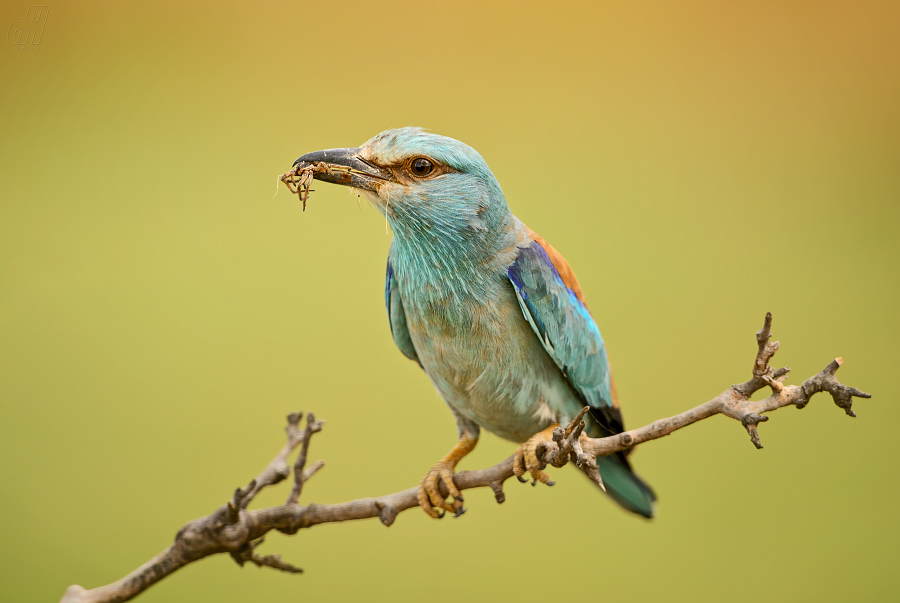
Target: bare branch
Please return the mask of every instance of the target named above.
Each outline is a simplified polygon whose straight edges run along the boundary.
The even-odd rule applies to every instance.
[[[416,487],[377,498],[367,498],[331,505],[297,504],[304,485],[325,464],[321,460],[305,468],[311,436],[322,429],[323,423],[309,413],[304,431],[298,429],[303,413],[292,413],[288,418],[287,443],[265,469],[245,488],[238,488],[228,502],[208,516],[189,522],[177,533],[174,544],[118,582],[88,590],[76,585],[70,586],[61,603],[99,603],[127,601],[183,566],[210,555],[228,552],[240,566],[248,563],[291,573],[301,573],[302,569],[284,561],[277,555],[260,556],[255,551],[269,531],[276,530],[289,535],[318,524],[378,517],[385,526],[391,526],[400,512],[418,506]],[[768,364],[781,345],[777,342],[770,343],[772,316],[770,312],[756,336],[758,349],[750,381],[730,387],[714,398],[690,410],[630,431],[604,438],[591,438],[584,434],[586,406],[568,426],[554,429],[553,441],[541,444],[537,454],[543,462],[560,468],[571,461],[602,487],[595,457],[611,454],[663,436],[716,414],[721,414],[741,422],[756,447],[761,448],[757,425],[769,419],[765,414],[788,405],[803,409],[815,393],[828,392],[837,406],[853,418],[852,398],[871,398],[869,394],[840,383],[834,375],[843,362],[839,357],[799,386],[783,385],[789,368],[772,369]],[[505,502],[503,483],[513,475],[514,455],[487,469],[457,472],[453,479],[459,491],[487,486],[492,489],[497,503]],[[262,489],[285,479],[291,472],[286,459],[298,445],[301,449],[293,466],[294,483],[286,505],[248,511],[247,506]],[[763,400],[753,401],[749,397],[763,387],[770,387],[773,393]],[[441,494],[445,497],[449,494],[444,484],[439,482]]]
[[[307,475],[304,469],[307,458],[309,444],[312,434],[321,431],[325,421],[317,422],[313,413],[310,412],[307,416],[307,421],[305,431],[302,438],[302,445],[294,466],[295,481],[291,492],[287,500],[287,504],[293,504],[297,502],[300,496],[305,481],[325,463],[322,463]]]
[[[254,485],[248,495],[243,499],[242,508],[246,508],[256,495],[265,487],[276,484],[290,476],[290,468],[287,463],[287,459],[291,453],[304,439],[304,433],[298,429],[303,416],[302,411],[291,413],[287,418],[288,424],[285,429],[287,434],[287,442],[283,448],[256,479]]]

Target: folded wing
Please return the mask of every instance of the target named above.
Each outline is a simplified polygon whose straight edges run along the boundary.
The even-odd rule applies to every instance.
[[[524,315],[545,349],[566,377],[583,402],[591,408],[588,433],[596,438],[621,433],[624,427],[603,339],[587,307],[579,284],[567,262],[556,250],[534,232],[529,230],[531,243],[520,250],[517,258],[507,271]],[[596,458],[609,495],[627,510],[648,517],[653,515],[655,494],[632,470],[625,453]]]

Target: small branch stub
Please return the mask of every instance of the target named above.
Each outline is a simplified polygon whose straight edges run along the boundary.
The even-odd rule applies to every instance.
[[[247,543],[237,551],[231,553],[232,557],[239,566],[243,567],[245,563],[249,562],[259,567],[268,567],[288,573],[296,574],[303,573],[303,569],[283,561],[279,555],[272,555],[260,556],[255,553],[255,549],[264,542],[263,537],[255,541]]]

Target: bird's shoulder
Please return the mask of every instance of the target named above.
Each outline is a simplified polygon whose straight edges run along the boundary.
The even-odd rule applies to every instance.
[[[561,280],[566,287],[571,290],[581,303],[587,306],[585,297],[582,289],[573,269],[563,255],[558,251],[544,238],[528,226],[523,224],[527,237],[534,243],[541,247],[556,270]]]

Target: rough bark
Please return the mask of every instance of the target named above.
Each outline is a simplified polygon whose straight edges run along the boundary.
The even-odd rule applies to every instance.
[[[230,500],[208,516],[190,521],[178,532],[172,545],[125,577],[111,584],[88,590],[78,585],[69,586],[61,603],[102,603],[127,601],[185,565],[209,555],[229,553],[240,566],[249,563],[292,573],[301,573],[302,569],[284,561],[277,555],[261,556],[255,552],[266,533],[274,529],[288,535],[317,524],[378,517],[385,526],[391,526],[400,512],[418,506],[417,497],[418,486],[384,496],[326,505],[298,503],[304,484],[325,464],[321,461],[305,467],[311,436],[322,429],[323,423],[309,412],[304,430],[299,429],[303,413],[293,413],[288,417],[287,442],[264,470],[244,488],[238,488]],[[614,436],[593,439],[584,434],[583,410],[568,426],[554,429],[553,441],[541,445],[537,455],[543,462],[559,467],[572,462],[590,477],[602,485],[595,459],[661,437],[713,415],[721,414],[741,422],[755,447],[762,448],[757,426],[770,418],[762,414],[790,405],[803,409],[815,393],[828,392],[837,406],[853,418],[852,397],[871,398],[869,394],[840,383],[834,375],[843,362],[839,357],[798,386],[783,384],[790,368],[771,369],[769,362],[779,347],[779,342],[770,342],[772,317],[770,312],[757,335],[758,350],[749,381],[730,387],[712,399],[690,410]],[[514,455],[493,467],[456,473],[453,480],[459,490],[490,486],[498,503],[504,502],[503,483],[513,475]],[[247,506],[261,490],[288,478],[293,472],[294,482],[285,505],[250,511]],[[763,400],[751,401],[750,397],[763,387],[770,387],[773,393]],[[292,468],[288,463],[289,456],[299,446],[301,450]],[[447,497],[446,487],[441,483],[441,493]]]

